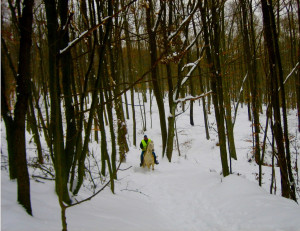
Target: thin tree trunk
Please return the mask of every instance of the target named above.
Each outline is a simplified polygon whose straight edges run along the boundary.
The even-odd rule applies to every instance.
[[[203,113],[206,136],[206,139],[209,140],[210,138],[208,126],[208,119],[206,107],[205,97],[202,97],[202,103]],[[198,70],[200,86],[201,94],[204,93],[204,89],[203,80],[202,71],[200,65],[198,65]],[[202,55],[202,53],[200,53],[199,44],[197,39],[196,41],[197,53],[197,57],[203,56]],[[195,24],[194,19],[192,19],[194,35],[195,37],[197,36],[196,32],[196,28]],[[204,49],[203,50],[204,52]]]
[[[38,162],[39,164],[43,164],[44,161],[43,160],[42,148],[41,145],[40,138],[38,130],[36,118],[33,103],[33,101],[32,96],[31,99],[30,98],[29,103],[30,113],[27,113],[27,120],[30,124],[31,122],[31,129],[33,133],[35,143],[37,147],[38,158]]]
[[[124,58],[123,53],[123,49],[122,47],[119,49],[121,58],[120,60],[121,62],[121,66],[123,81],[125,84],[126,80],[125,69]],[[128,102],[127,97],[127,93],[124,94],[125,103],[126,119],[128,120],[130,119],[129,115]],[[117,57],[116,54],[115,56]]]
[[[111,154],[111,158],[112,172],[114,176],[114,180],[115,179],[117,178],[116,171],[116,137],[114,129],[114,122],[112,110],[113,109],[112,100],[112,95],[111,90],[106,81],[105,81],[104,85],[105,83],[104,89],[110,89],[106,91],[104,91],[105,98],[107,103],[107,111],[109,124],[111,140],[111,145],[112,149]]]
[[[49,136],[49,129],[47,125],[45,123],[40,106],[39,105],[39,101],[36,90],[34,84],[31,85],[32,89],[32,93],[34,98],[35,104],[35,108],[37,109],[39,122],[40,122],[40,126],[42,126],[43,131],[47,145],[51,152],[51,142]],[[47,124],[49,123],[46,120]],[[47,110],[45,107],[45,111]],[[45,100],[44,103],[46,103]]]
[[[266,127],[264,132],[264,136],[262,148],[262,155],[259,162],[259,186],[262,186],[262,166],[264,162],[265,146],[267,137],[267,133],[268,129],[269,120],[271,113],[268,111],[270,111],[269,106],[267,106],[266,115],[267,119],[266,117]]]
[[[112,168],[110,159],[108,154],[107,147],[106,134],[103,117],[104,111],[104,103],[103,88],[103,84],[100,89],[100,103],[98,112],[99,122],[101,134],[101,154],[102,168],[101,173],[104,177],[106,174],[106,163],[104,162],[107,162],[107,164],[110,176],[111,190],[113,194],[114,192],[114,180]],[[102,79],[102,85],[105,80]]]
[[[99,49],[99,64],[98,73],[95,85],[95,89],[92,93],[92,100],[90,110],[85,137],[82,150],[80,154],[79,163],[78,177],[78,181],[75,191],[74,189],[74,194],[77,194],[82,185],[83,181],[84,171],[84,164],[85,160],[88,150],[89,138],[92,126],[92,123],[98,101],[98,91],[100,87],[101,81],[101,75],[103,67],[104,56],[108,39],[110,35],[112,26],[112,19],[110,18],[107,23],[106,25],[105,32],[104,37],[103,35],[102,45]],[[112,16],[112,3],[110,0],[108,3],[108,16]]]
[[[131,48],[131,44],[130,39],[128,22],[126,17],[124,13],[124,26],[126,45],[128,70],[128,74],[129,80],[131,84],[134,82],[133,73],[133,66],[131,60],[131,52],[132,54]],[[134,91],[134,87],[132,86],[131,90],[130,88],[131,98],[132,117],[133,125],[133,145],[136,146],[136,121],[135,110]]]
[[[213,101],[214,105],[216,119],[217,123],[219,141],[221,160],[223,173],[223,177],[229,175],[229,170],[227,157],[226,142],[225,130],[224,121],[223,93],[222,88],[222,81],[220,73],[219,46],[219,28],[216,9],[216,4],[214,0],[211,10],[212,14],[213,31],[215,35],[214,41],[211,44],[209,41],[209,35],[207,22],[206,16],[207,18],[206,11],[208,6],[207,1],[204,1],[204,7],[200,6],[201,16],[202,21],[203,25],[204,37],[206,53],[207,60],[209,64],[211,77],[210,77]],[[212,54],[211,47],[213,47],[215,55],[214,60]]]
[[[251,106],[254,122],[253,127],[254,125],[254,132],[253,136],[255,137],[255,150],[254,148],[255,155],[254,153],[256,163],[259,164],[260,162],[260,143],[259,136],[260,130],[259,113],[257,91],[257,78],[256,63],[256,59],[255,44],[252,44],[252,49],[253,53],[251,53],[249,33],[249,30],[247,26],[249,21],[249,19],[245,1],[240,1],[241,6],[242,10],[242,16],[243,28],[242,32],[243,34],[243,42],[245,54],[245,58],[247,66],[247,70],[249,77],[251,96],[252,103]],[[253,29],[250,33],[254,33]],[[251,19],[252,21],[252,16]]]
[[[121,96],[119,97],[114,97],[114,102],[117,120],[117,143],[119,146],[119,160],[123,162],[127,161],[126,160],[126,154],[129,150],[128,144],[126,139],[127,131],[127,127],[125,119],[123,106],[122,103],[122,98]],[[118,53],[121,53],[122,48],[120,43],[119,45],[118,43],[116,51],[114,51],[110,48],[111,46],[108,47],[108,51],[110,63],[110,71],[112,79],[116,84],[114,88],[113,89],[114,96],[119,95],[120,93],[120,70],[118,64]],[[121,61],[122,69],[123,67],[122,62],[123,62],[121,57]],[[127,107],[126,104],[125,107]]]

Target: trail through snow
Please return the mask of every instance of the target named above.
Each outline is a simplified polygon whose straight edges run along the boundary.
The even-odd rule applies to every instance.
[[[291,200],[285,199],[278,195],[269,195],[269,190],[271,171],[269,166],[263,166],[263,187],[259,187],[256,178],[258,167],[254,162],[248,162],[251,157],[251,125],[247,118],[247,109],[240,107],[235,128],[235,137],[238,160],[232,162],[233,174],[224,178],[221,173],[220,157],[217,137],[213,129],[210,130],[211,139],[206,141],[201,107],[195,107],[195,126],[188,125],[189,117],[187,113],[177,118],[177,125],[181,155],[180,157],[175,144],[174,149],[172,163],[161,156],[161,139],[158,113],[157,108],[153,108],[153,128],[149,128],[146,133],[154,142],[155,148],[160,164],[155,166],[155,171],[139,168],[140,150],[130,144],[130,151],[127,155],[127,160],[120,168],[125,171],[119,171],[113,195],[108,187],[92,200],[74,207],[67,209],[67,216],[68,230],[73,231],[85,230],[126,231],[237,231],[300,231],[300,206]],[[17,193],[17,183],[8,179],[7,168],[2,165],[1,178],[1,230],[6,231],[39,230],[46,231],[61,230],[60,210],[55,191],[55,185],[53,181],[43,181],[37,182],[31,179],[31,197],[33,213],[33,217],[28,216],[22,208],[16,201]],[[6,162],[7,152],[4,125],[1,121],[1,139],[2,163]],[[296,113],[292,111],[289,115],[289,125],[292,131],[297,122]],[[92,193],[84,186],[76,198],[78,200],[88,197]],[[141,127],[141,121],[138,119],[138,145],[144,134]],[[276,168],[277,186],[277,194],[280,194],[280,181],[278,168]],[[31,157],[36,155],[28,141],[28,155]],[[99,152],[100,146],[94,142],[93,146],[96,156]],[[213,114],[209,118],[211,126],[215,126]],[[129,141],[133,137],[129,129]],[[147,118],[149,127],[151,119]],[[128,121],[128,128],[132,127]],[[261,118],[262,124],[265,119]]]

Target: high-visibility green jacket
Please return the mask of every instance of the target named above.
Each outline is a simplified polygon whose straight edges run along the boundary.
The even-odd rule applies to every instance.
[[[141,142],[140,146],[142,150],[142,151],[146,151],[146,150],[148,143],[152,140],[148,138],[147,142],[143,139]]]

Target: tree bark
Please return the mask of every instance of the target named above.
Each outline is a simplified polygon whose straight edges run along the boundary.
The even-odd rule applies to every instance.
[[[59,77],[59,51],[61,39],[58,29],[58,22],[56,4],[54,0],[44,0],[46,9],[48,36],[49,69],[49,79],[51,106],[51,119],[50,130],[51,138],[53,141],[54,165],[56,174],[55,182],[56,184],[56,191],[59,199],[69,204],[72,202],[69,196],[67,184],[68,180],[68,176],[69,172],[67,171],[68,167],[66,166],[67,158],[65,155],[64,144],[63,127],[62,122],[61,99],[61,93]]]
[[[298,130],[300,133],[300,65],[298,65],[298,73],[296,79],[296,84],[297,100],[298,124]],[[298,20],[298,34],[300,34],[300,4],[299,0],[296,0],[297,4]],[[300,63],[300,43],[298,40],[298,50],[297,54],[298,58],[298,62]]]
[[[103,73],[104,59],[105,52],[106,50],[107,42],[111,33],[112,23],[112,18],[109,18],[105,28],[105,33],[102,38],[100,35],[101,41],[101,45],[99,49],[99,64],[97,78],[95,83],[95,87],[92,93],[92,101],[91,103],[89,116],[87,124],[83,146],[79,159],[78,181],[75,191],[74,189],[74,194],[77,194],[82,185],[83,181],[84,171],[84,164],[85,160],[88,150],[89,138],[92,126],[93,118],[95,114],[96,110],[96,106],[98,105],[98,92],[101,85],[101,74]],[[108,16],[112,15],[113,8],[112,7],[112,1],[108,1],[108,6],[107,10],[108,12]]]
[[[5,93],[6,91],[6,74],[4,68],[3,61],[4,63],[4,58],[2,55],[1,64],[1,114],[3,118],[5,124],[6,134],[7,145],[8,157],[9,175],[11,180],[16,179],[17,177],[16,160],[13,141],[14,139],[14,125],[12,116],[10,114],[9,107],[7,101],[9,100]]]
[[[44,163],[43,158],[41,143],[39,134],[38,129],[37,122],[34,109],[33,103],[33,99],[32,96],[30,100],[29,101],[29,105],[30,111],[31,112],[27,113],[27,123],[30,123],[31,128],[34,138],[35,143],[37,147],[38,158],[38,162],[39,164],[43,164]]]
[[[201,17],[203,25],[204,37],[206,52],[206,56],[209,66],[211,77],[210,76],[211,88],[213,93],[212,96],[214,105],[215,115],[217,123],[219,141],[221,161],[222,164],[223,176],[229,175],[229,171],[227,155],[226,144],[225,128],[224,123],[224,113],[223,98],[222,83],[220,66],[219,53],[219,28],[216,9],[216,2],[213,0],[211,8],[212,16],[212,27],[215,38],[210,43],[207,21],[206,17],[207,17],[206,11],[208,8],[207,0],[204,2],[204,6],[200,5]],[[214,50],[215,57],[212,56],[211,46]]]
[[[30,95],[30,60],[31,60],[30,56],[32,41],[32,32],[33,10],[34,0],[24,0],[24,7],[22,11],[22,15],[19,19],[20,37],[20,41],[19,62],[17,80],[17,101],[15,106],[14,115],[14,148],[16,160],[17,177],[18,187],[18,201],[26,210],[28,214],[32,215],[32,212],[30,196],[30,184],[28,171],[27,164],[26,153],[25,120],[26,115],[28,108],[28,102]]]
[[[71,69],[72,67],[72,60],[71,51],[69,50],[64,52],[60,59],[59,58],[62,77],[63,92],[64,98],[65,107],[66,125],[66,140],[64,152],[62,160],[63,178],[63,182],[65,190],[67,189],[67,185],[69,178],[69,173],[75,156],[76,134],[77,134],[76,127],[76,121],[72,97],[72,93],[71,89],[72,83],[72,78],[73,78]],[[59,34],[60,42],[59,46],[60,50],[63,49],[69,45],[69,34],[68,25],[70,22],[72,15],[67,14],[69,13],[68,4],[69,0],[59,0],[58,5],[59,14],[62,28]]]
[[[242,29],[243,38],[243,42],[245,55],[245,59],[247,66],[247,70],[249,78],[250,83],[251,99],[252,103],[251,106],[254,122],[253,127],[254,125],[254,132],[253,136],[255,137],[255,145],[254,154],[256,163],[259,164],[260,162],[260,143],[259,135],[260,131],[259,110],[258,100],[257,93],[257,80],[256,59],[255,44],[252,44],[252,50],[250,45],[249,30],[248,25],[250,20],[248,16],[248,12],[245,1],[240,1],[242,13],[243,31]],[[250,33],[254,33],[253,29]],[[251,7],[253,6],[248,6]],[[252,16],[251,19],[252,21]]]
[[[207,114],[206,105],[205,97],[202,97],[202,105],[204,121],[206,135],[206,139],[209,140],[210,138],[208,127],[208,118]],[[204,93],[203,77],[202,72],[200,65],[198,65],[198,69],[199,79],[201,94]],[[197,53],[197,57],[198,57],[202,56],[201,52],[200,54],[199,43],[197,39],[196,41]],[[196,28],[195,24],[194,19],[192,19],[194,35],[195,37],[197,36],[196,32]]]
[[[153,89],[156,99],[159,111],[160,121],[161,132],[162,144],[162,153],[166,152],[165,151],[167,138],[167,129],[166,125],[165,112],[163,99],[158,82],[157,73],[157,64],[156,66],[157,58],[157,50],[156,37],[156,33],[152,30],[151,15],[152,4],[152,0],[147,0],[148,4],[149,4],[146,8],[146,22],[147,30],[149,37],[149,46],[151,62],[151,73],[152,79]]]
[[[133,73],[133,67],[132,63],[131,54],[132,53],[130,37],[129,32],[129,28],[128,21],[125,14],[124,15],[124,27],[126,44],[126,48],[127,54],[126,52],[127,58],[127,62],[128,74],[129,80],[131,84],[134,82]],[[132,86],[131,90],[130,88],[131,98],[132,117],[133,125],[133,145],[136,146],[136,123],[135,108],[134,91],[134,87]]]
[[[261,1],[263,14],[264,32],[268,53],[269,59],[269,66],[271,82],[271,101],[273,110],[274,124],[274,134],[277,147],[278,151],[278,162],[280,169],[281,176],[281,180],[282,196],[287,198],[291,198],[296,200],[293,182],[293,180],[290,175],[289,175],[284,143],[284,136],[281,124],[281,120],[279,98],[278,90],[281,79],[282,68],[281,66],[280,55],[278,51],[278,39],[276,34],[276,30],[273,10],[272,3],[263,0]],[[282,102],[283,111],[285,109],[285,102]],[[289,140],[285,140],[287,146],[288,141]],[[282,94],[285,94],[282,88]]]

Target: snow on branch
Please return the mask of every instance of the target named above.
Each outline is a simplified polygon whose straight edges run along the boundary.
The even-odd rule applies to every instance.
[[[285,85],[286,82],[289,78],[295,71],[298,66],[299,66],[299,61],[290,73],[286,78],[284,82]]]
[[[183,102],[190,100],[195,100],[205,97],[210,94],[212,93],[212,91],[208,91],[208,92],[201,94],[202,95],[192,96],[190,95],[184,98],[178,99],[174,101],[174,103],[178,103]]]
[[[199,36],[202,32],[203,28],[202,28],[196,36],[194,40],[192,41],[188,47],[186,47],[183,53],[187,52],[195,43]],[[204,50],[204,46],[201,51],[201,55],[200,55],[201,57]]]
[[[160,20],[161,22],[162,12],[162,7],[161,7],[158,13],[158,16],[155,23],[154,22],[154,27],[152,28],[152,32],[155,32],[157,30]]]
[[[86,34],[89,34],[89,30],[85,31],[79,36],[79,37],[68,43],[68,46],[61,50],[60,51],[59,53],[62,54],[64,53],[77,43],[84,37],[88,35]]]
[[[200,56],[200,58],[193,63],[186,64],[182,69],[181,71],[183,71],[185,67],[191,67],[190,71],[188,73],[183,79],[181,82],[180,86],[179,87],[184,85],[195,69],[203,57],[204,56]],[[173,94],[173,101],[175,102],[177,101],[176,96],[177,96],[178,88],[176,88]]]
[[[181,83],[181,86],[184,85],[187,80],[191,75],[199,63],[203,57],[204,56],[200,56],[200,58],[196,61],[193,63],[186,64],[182,69],[182,71],[183,71],[185,67],[191,67],[190,71],[188,73],[183,79]]]
[[[196,4],[195,4],[194,8],[189,16],[185,19],[183,21],[176,31],[169,35],[168,40],[169,41],[171,41],[182,29],[185,24],[190,21],[190,20],[198,8],[199,2],[198,0]]]
[[[248,72],[247,72],[242,82],[241,88],[239,94],[240,96],[243,90],[243,86],[248,76]]]
[[[293,76],[292,75],[295,71],[299,65],[299,61],[288,75],[284,81],[283,85],[284,84],[286,84],[287,80],[291,77],[289,76]],[[278,90],[279,92],[280,90],[280,86]]]
[[[236,98],[238,98],[238,103],[237,101],[236,107],[234,104],[235,108],[235,112],[233,122],[233,127],[234,127],[237,115],[237,112],[241,97],[243,89],[243,86],[248,76],[248,72],[247,72],[242,82],[239,94],[240,95]]]

